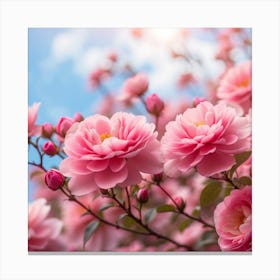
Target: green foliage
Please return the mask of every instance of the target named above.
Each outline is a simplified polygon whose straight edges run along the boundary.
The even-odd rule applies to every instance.
[[[87,225],[85,230],[84,233],[83,246],[85,247],[86,244],[93,234],[98,228],[100,224],[100,221],[96,220],[95,220],[91,222]]]
[[[157,212],[157,209],[153,208],[152,208],[148,210],[147,210],[144,217],[144,220],[146,224],[150,223],[156,216]]]
[[[106,210],[114,206],[115,205],[111,202],[107,203],[106,203],[99,208],[100,213],[101,212]]]
[[[236,162],[233,166],[229,172],[229,178],[232,178],[234,173],[238,167],[244,163],[244,162],[248,160],[251,154],[251,151],[247,151],[242,153],[241,153],[234,156],[235,158],[235,162]]]
[[[161,205],[157,207],[157,211],[158,213],[169,212],[175,212],[176,210],[176,209],[173,205],[165,204],[166,205]]]
[[[243,176],[239,178],[238,181],[239,185],[244,185],[242,186],[248,185],[252,185],[252,183],[251,178],[246,176]]]
[[[221,182],[215,181],[211,181],[213,182],[208,183],[205,187],[201,193],[200,198],[200,206],[203,208],[208,206],[215,202],[219,195],[222,189],[222,185]]]
[[[192,224],[193,220],[189,219],[187,219],[182,222],[181,223],[179,226],[179,231],[182,232],[189,226]]]

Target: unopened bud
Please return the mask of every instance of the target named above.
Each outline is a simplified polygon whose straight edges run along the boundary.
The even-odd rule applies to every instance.
[[[148,112],[158,117],[164,108],[164,104],[163,102],[156,93],[154,93],[152,94],[146,98],[146,108]]]
[[[74,120],[68,117],[61,117],[57,125],[56,126],[56,131],[58,135],[63,137],[65,136],[67,132],[73,124],[74,122]]]
[[[45,123],[42,127],[42,137],[46,138],[50,138],[52,136],[53,130],[54,130],[52,125],[51,124],[47,122],[48,123]]]
[[[174,198],[174,200],[176,203],[179,210],[183,211],[186,205],[185,201],[182,199],[183,198],[178,196]]]
[[[57,154],[58,150],[57,152],[57,148],[52,141],[47,141],[42,147],[43,150],[45,154],[52,156],[56,154]]]
[[[141,203],[145,203],[147,202],[149,198],[149,194],[147,189],[145,188],[143,188],[139,190],[137,194],[137,200]]]
[[[80,122],[84,120],[84,117],[81,115],[83,114],[77,113],[76,112],[73,118],[75,122]]]
[[[65,179],[65,178],[58,170],[52,169],[48,171],[47,172],[45,175],[45,182],[48,187],[52,190],[56,190],[63,186]]]

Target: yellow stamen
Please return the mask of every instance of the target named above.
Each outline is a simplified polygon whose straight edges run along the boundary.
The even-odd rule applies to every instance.
[[[201,126],[202,125],[206,125],[206,122],[204,121],[198,121],[200,122],[196,122],[195,125],[197,127]]]
[[[102,143],[105,139],[112,137],[110,136],[113,136],[109,133],[104,133],[100,135],[100,139]]]
[[[251,82],[250,79],[246,79],[248,80],[245,80],[239,83],[239,87],[245,87],[249,86]]]

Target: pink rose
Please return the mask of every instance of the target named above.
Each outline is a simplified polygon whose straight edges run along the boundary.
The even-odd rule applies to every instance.
[[[233,190],[216,208],[214,214],[214,221],[217,233],[219,236],[219,245],[222,251],[252,251],[252,188],[248,186],[238,190]]]
[[[28,137],[35,136],[39,135],[41,132],[41,126],[35,125],[35,123],[37,119],[38,110],[40,106],[40,103],[35,103],[30,107],[28,107]]]
[[[160,143],[156,138],[157,134],[154,130],[155,126],[146,122],[146,118],[123,112],[118,112],[113,115],[111,119],[101,115],[95,115],[87,118],[83,121],[75,124],[67,134],[65,140],[64,152],[69,156],[61,162],[60,169],[64,175],[71,177],[69,184],[70,189],[77,195],[85,194],[93,191],[99,188],[107,189],[117,186],[115,185],[124,186],[140,183],[141,179],[140,171],[150,174],[156,174],[162,172],[162,166],[160,150]]]
[[[238,65],[234,67],[229,69],[221,80],[220,85],[218,89],[217,96],[222,99],[230,102],[234,102],[240,105],[244,110],[246,114],[251,106],[252,83],[252,79],[251,75],[252,67],[251,60],[246,62]]]
[[[57,238],[62,228],[62,222],[55,218],[49,218],[47,217],[50,211],[50,206],[46,204],[46,200],[42,198],[34,201],[29,205],[28,214],[28,251],[41,251],[45,249],[50,241]]]
[[[139,73],[134,76],[126,80],[123,86],[122,93],[119,99],[122,101],[129,101],[133,98],[140,97],[147,91],[149,83],[147,76],[143,73]]]
[[[228,170],[235,164],[234,155],[250,149],[250,143],[249,139],[250,131],[250,123],[248,118],[238,116],[233,108],[229,107],[222,103],[215,106],[206,101],[201,103],[195,108],[188,109],[181,115],[177,116],[175,121],[170,122],[166,127],[166,132],[162,139],[162,150],[165,157],[164,169],[167,175],[174,177],[187,172],[196,166],[198,172],[204,176],[210,176],[223,171]]]

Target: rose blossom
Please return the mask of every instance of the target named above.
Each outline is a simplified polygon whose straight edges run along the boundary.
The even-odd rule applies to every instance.
[[[214,214],[214,221],[217,233],[219,236],[219,245],[222,251],[251,251],[252,249],[252,191],[251,187],[247,186],[243,188],[238,190],[233,190],[230,195],[225,198],[216,208]]]
[[[164,169],[167,175],[174,177],[189,171],[194,167],[197,167],[197,171],[204,176],[210,176],[223,171],[228,170],[232,167],[235,162],[234,155],[250,149],[250,141],[247,139],[250,134],[250,123],[247,117],[242,117],[238,116],[233,108],[229,107],[222,103],[215,106],[206,101],[201,103],[195,108],[188,109],[181,115],[177,116],[175,121],[170,122],[166,127],[166,132],[162,139],[162,150],[165,157]]]
[[[44,250],[50,241],[57,238],[60,232],[62,227],[62,223],[56,218],[49,218],[47,217],[50,211],[50,206],[46,204],[46,200],[42,198],[34,201],[29,205],[28,214],[28,251],[35,251]]]
[[[122,101],[129,101],[133,98],[140,97],[147,91],[149,83],[147,76],[143,73],[139,73],[134,76],[126,80],[123,86],[121,96],[118,98]]]
[[[117,185],[122,186],[126,186],[139,183],[141,179],[140,171],[150,174],[156,174],[162,172],[162,166],[160,150],[160,143],[156,138],[157,134],[154,130],[155,126],[146,122],[146,118],[123,112],[118,112],[113,115],[111,119],[98,114],[87,118],[82,122],[74,124],[66,135],[64,151],[69,157],[63,160],[60,166],[61,172],[66,176],[72,177],[69,183],[70,189],[77,195],[85,194],[93,191],[99,187],[105,189],[111,188]]]
[[[229,69],[221,80],[220,85],[218,89],[217,96],[222,99],[230,102],[234,102],[238,104],[243,108],[246,113],[251,106],[251,98],[252,90],[251,79],[252,81],[251,75],[252,67],[251,60],[246,62],[238,65],[234,67]]]
[[[35,103],[30,107],[28,107],[28,137],[39,135],[41,132],[41,126],[35,125],[35,123],[37,119],[38,110],[40,106],[40,103]]]

